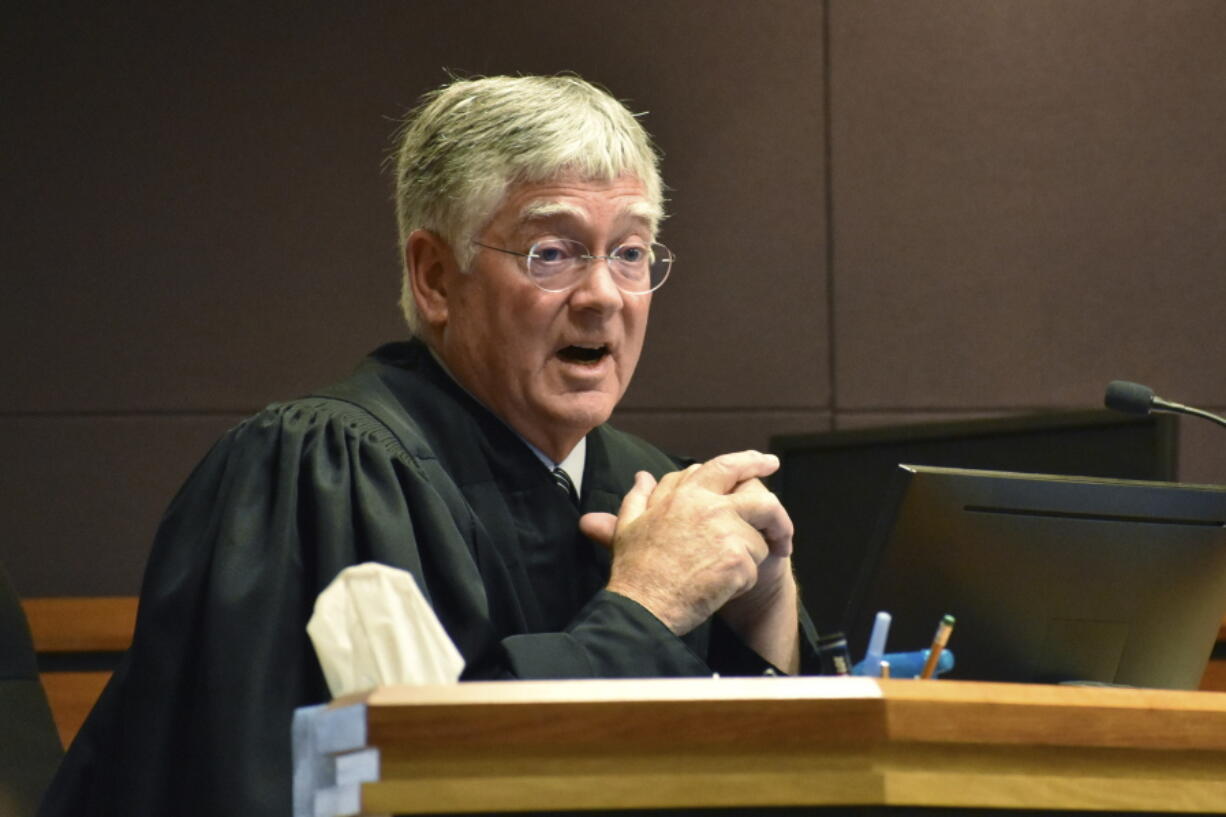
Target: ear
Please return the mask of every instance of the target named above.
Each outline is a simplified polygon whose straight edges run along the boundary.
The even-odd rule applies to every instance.
[[[404,250],[405,275],[412,291],[423,326],[439,332],[446,324],[448,319],[448,294],[449,272],[455,268],[454,256],[450,247],[444,240],[429,230],[419,229],[412,232],[406,240]]]

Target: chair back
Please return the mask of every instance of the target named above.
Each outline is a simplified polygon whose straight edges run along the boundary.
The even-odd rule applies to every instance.
[[[0,564],[0,814],[21,817],[34,814],[43,793],[50,781],[63,754],[63,749],[39,675],[36,657],[27,620],[15,591],[4,570]]]

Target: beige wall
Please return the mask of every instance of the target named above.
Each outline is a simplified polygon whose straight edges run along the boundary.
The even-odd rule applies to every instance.
[[[387,180],[380,169],[394,118],[450,69],[463,73],[576,70],[642,109],[663,150],[674,213],[663,236],[680,258],[675,279],[657,296],[646,358],[618,421],[677,451],[698,455],[768,443],[771,433],[1098,405],[1105,382],[1118,377],[1147,381],[1168,398],[1226,410],[1226,194],[1226,4],[1213,0],[650,0],[405,2],[231,4],[187,11],[154,3],[126,15],[88,3],[35,5],[9,15],[0,37],[5,126],[0,131],[4,358],[0,368],[0,511],[7,526],[0,555],[23,594],[134,593],[159,512],[213,439],[251,410],[342,376],[366,350],[401,333],[395,306],[398,268]],[[1185,422],[1181,472],[1187,480],[1226,482],[1226,436],[1210,426]]]

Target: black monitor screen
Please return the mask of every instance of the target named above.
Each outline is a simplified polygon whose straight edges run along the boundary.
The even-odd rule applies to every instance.
[[[794,564],[807,607],[821,632],[848,631],[847,605],[868,556],[869,542],[884,505],[890,478],[900,463],[1021,472],[1096,476],[1143,480],[1173,480],[1176,476],[1176,418],[1168,416],[1133,417],[1105,411],[1079,411],[949,423],[935,423],[774,437],[771,446],[783,463],[771,483],[796,525]]]
[[[879,531],[878,557],[854,596],[850,642],[861,651],[876,611],[885,610],[893,615],[889,648],[903,650],[927,647],[943,614],[952,614],[957,621],[950,643],[957,663],[949,677],[973,680],[1037,682],[1088,681],[1174,689],[1196,689],[1211,654],[1226,605],[1226,486],[1202,486],[1078,477],[1036,475],[900,465]]]

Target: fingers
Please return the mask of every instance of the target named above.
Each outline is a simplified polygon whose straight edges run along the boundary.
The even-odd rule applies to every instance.
[[[759,479],[775,472],[779,466],[779,459],[774,455],[748,450],[718,456],[704,463],[691,465],[684,469],[666,474],[659,481],[660,490],[649,499],[648,507],[661,497],[666,496],[683,485],[707,490],[717,494],[727,494],[734,490],[742,483]]]
[[[794,533],[794,526],[789,516],[776,496],[761,486],[760,490],[739,491],[729,495],[729,500],[738,515],[749,525],[761,534],[769,551],[769,555],[787,557],[792,554],[792,541]]]
[[[750,526],[761,534],[765,547],[762,553],[754,553],[755,562],[760,562],[768,555],[787,557],[791,555],[794,527],[789,516],[776,496],[767,489],[760,479],[776,471],[780,463],[776,456],[753,451],[744,451],[719,456],[702,464],[693,464],[685,469],[665,474],[656,486],[640,499],[637,495],[631,505],[639,513],[664,501],[678,490],[696,488],[727,497],[732,509]],[[635,490],[641,488],[636,480]]]
[[[631,523],[643,513],[656,486],[656,482],[653,476],[646,472],[637,472],[632,488],[623,498],[618,515],[596,512],[585,514],[579,518],[579,529],[588,537],[606,548],[611,548],[619,525],[625,525]]]
[[[645,473],[636,474],[634,485],[623,499],[618,515],[586,514],[579,523],[585,535],[612,548],[613,556],[608,588],[640,603],[676,633],[685,633],[735,598],[752,594],[754,599],[767,596],[790,574],[792,523],[776,497],[759,480],[778,469],[778,458],[750,451],[718,457],[709,462],[664,475],[657,481]]]
[[[771,549],[763,534],[743,519],[738,519],[738,523],[744,527],[744,532],[737,538],[755,568],[761,565],[771,554]],[[756,571],[750,576],[747,586],[743,589],[748,590],[756,581]]]
[[[786,510],[776,495],[767,489],[761,481],[754,479],[738,485],[731,496],[738,514],[762,534],[768,543],[772,555],[786,557],[791,555],[794,526]]]
[[[623,525],[633,521],[647,509],[649,498],[657,487],[656,479],[650,473],[643,471],[638,471],[635,476],[635,480],[631,489],[624,497],[619,509],[618,518]]]
[[[769,476],[779,468],[779,459],[774,455],[750,450],[721,455],[710,460],[695,469],[692,465],[685,473],[687,482],[692,482],[698,486],[717,493],[725,494],[734,490],[740,483]]]
[[[684,469],[667,473],[659,479],[658,486],[650,495],[647,500],[647,507],[652,507],[663,498],[669,496],[682,485],[686,483],[688,479],[702,465],[698,464],[693,464]]]

